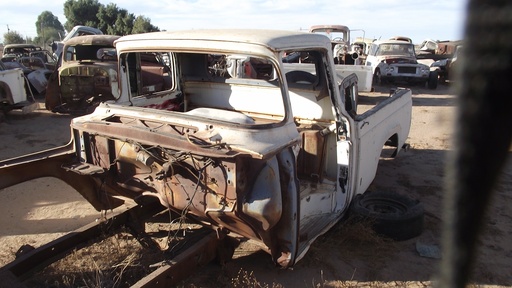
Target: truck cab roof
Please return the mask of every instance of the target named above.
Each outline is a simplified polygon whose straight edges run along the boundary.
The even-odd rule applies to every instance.
[[[116,48],[120,51],[133,45],[143,45],[146,49],[156,48],[165,43],[165,46],[170,48],[175,47],[181,50],[186,47],[196,50],[204,50],[205,47],[212,48],[218,47],[222,50],[226,50],[226,42],[237,43],[247,45],[248,52],[255,52],[256,48],[248,48],[258,46],[275,51],[280,51],[298,49],[306,47],[310,48],[312,47],[330,49],[330,41],[326,36],[306,32],[278,30],[274,31],[255,29],[207,29],[205,30],[171,31],[155,32],[123,36],[115,42]],[[240,45],[232,49],[240,54]],[[224,43],[224,45],[216,45],[215,42]],[[160,44],[157,41],[165,41]]]

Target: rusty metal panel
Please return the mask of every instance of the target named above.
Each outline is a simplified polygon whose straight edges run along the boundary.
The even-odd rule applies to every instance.
[[[302,146],[298,158],[298,173],[304,176],[309,177],[317,177],[317,179],[322,176],[323,153],[325,140],[321,135],[318,130],[309,130],[301,132],[302,140]]]

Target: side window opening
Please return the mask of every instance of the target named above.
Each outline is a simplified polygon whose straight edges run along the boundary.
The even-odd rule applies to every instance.
[[[126,60],[126,65],[128,70],[130,90],[132,97],[142,96],[169,90],[174,88],[172,77],[172,71],[169,65],[169,57],[167,52],[144,52],[140,53],[131,53],[123,56]]]
[[[261,58],[244,55],[224,55],[210,54],[207,56],[208,60],[208,72],[211,77],[222,77],[227,79],[231,78],[236,79],[254,79],[271,81],[275,79],[275,72],[272,63],[265,59]]]
[[[290,101],[297,130],[302,140],[297,151],[297,176],[300,180],[315,183],[321,183],[327,179],[335,179],[338,173],[336,156],[336,136],[333,132],[336,126],[336,118],[334,114],[330,87],[336,84],[330,82],[326,55],[327,51],[323,50],[292,50],[284,53],[282,58],[286,81],[289,89]]]

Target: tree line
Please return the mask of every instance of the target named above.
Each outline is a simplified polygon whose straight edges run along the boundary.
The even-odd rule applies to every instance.
[[[91,26],[100,29],[104,34],[113,35],[124,35],[160,31],[158,27],[152,25],[150,19],[142,15],[136,16],[125,9],[119,7],[113,3],[106,5],[101,4],[96,0],[67,0],[64,4],[64,14],[67,20],[63,25],[53,13],[49,11],[44,11],[39,15],[35,24],[36,28],[37,36],[33,38],[24,38],[18,31],[10,31],[4,34],[4,44],[33,43],[43,46],[54,41],[60,41],[64,36],[66,31],[70,31],[74,26],[79,25]]]

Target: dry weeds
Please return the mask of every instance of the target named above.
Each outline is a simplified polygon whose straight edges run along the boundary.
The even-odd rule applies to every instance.
[[[164,260],[164,252],[143,247],[133,236],[125,231],[122,231],[99,241],[87,247],[73,251],[70,255],[50,265],[23,283],[28,287],[54,288],[67,287],[128,287],[136,282],[145,275],[151,273],[153,269],[150,268],[151,264]]]
[[[80,287],[97,288],[110,287],[114,288],[129,287],[161,266],[161,264],[170,259],[176,254],[184,243],[184,235],[193,235],[201,233],[201,226],[192,223],[181,217],[175,218],[173,222],[165,219],[169,214],[165,212],[153,217],[151,221],[145,222],[145,233],[138,234],[128,227],[124,227],[119,231],[114,231],[88,243],[86,247],[72,251],[69,255],[51,264],[24,281],[25,286],[39,288],[63,288]]]
[[[86,287],[92,288],[109,287],[129,287],[158,268],[158,264],[169,259],[169,246],[162,243],[179,243],[177,236],[183,236],[183,229],[178,229],[179,233],[169,231],[169,223],[146,223],[146,230],[157,245],[148,247],[144,245],[126,229],[105,236],[84,248],[75,250],[67,256],[55,262],[23,282],[27,287],[48,288],[55,288]],[[393,248],[393,241],[379,236],[370,227],[372,223],[354,220],[349,218],[337,225],[325,235],[319,238],[311,248],[312,253],[318,257],[308,257],[309,264],[314,265],[323,257],[324,253],[333,249],[341,250],[341,247],[365,247],[366,255],[361,255],[358,248],[358,257],[372,257],[376,270],[379,265],[379,258],[384,259],[388,250]],[[178,287],[234,287],[239,288],[246,287],[279,288],[286,287],[279,283],[266,283],[257,279],[255,275],[250,271],[239,269],[235,276],[227,269],[215,277],[208,277],[207,283],[197,282],[198,278],[191,278],[181,283]],[[339,282],[341,281],[329,282],[321,278],[319,281],[312,279],[309,287],[386,287],[375,283]],[[353,257],[351,250],[344,249],[345,257]],[[393,287],[408,287],[405,283],[404,286],[397,285]],[[191,224],[186,224],[187,229]]]

